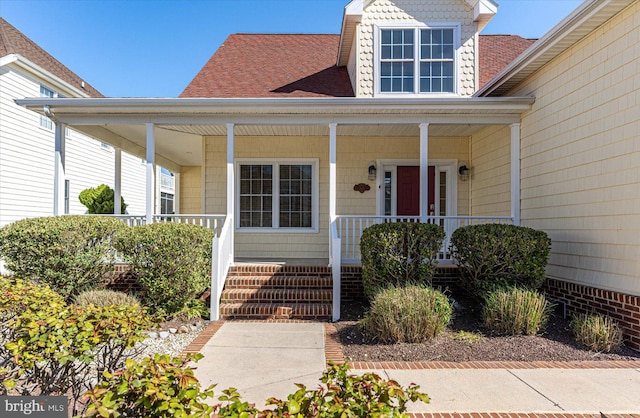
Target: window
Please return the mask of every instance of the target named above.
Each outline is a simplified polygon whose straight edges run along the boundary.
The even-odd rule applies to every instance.
[[[52,98],[57,97],[57,93],[41,85],[40,88],[40,97],[45,97]],[[40,126],[47,129],[51,130],[53,129],[53,125],[51,120],[42,114],[40,117]]]
[[[429,28],[393,29],[381,28],[379,32],[378,52],[379,56],[379,67],[378,88],[381,93],[455,93],[455,55],[454,28]]]
[[[317,229],[317,173],[316,162],[297,162],[272,162],[242,163],[238,165],[239,197],[238,211],[239,215],[238,223],[239,228],[278,229],[286,228],[293,229]]]
[[[65,184],[64,182],[65,187],[64,192],[64,214],[69,214],[70,212],[70,180],[65,179]]]
[[[161,214],[173,214],[174,212],[174,195],[169,193],[161,192]]]

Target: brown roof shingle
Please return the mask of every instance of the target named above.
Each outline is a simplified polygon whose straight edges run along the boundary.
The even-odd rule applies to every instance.
[[[102,94],[85,81],[84,89],[82,86],[83,79],[81,78],[14,27],[0,16],[0,57],[12,54],[18,54],[80,90],[85,92],[91,97],[104,97]]]
[[[346,67],[336,67],[339,35],[264,34],[234,34],[229,36],[181,94],[180,97],[241,97],[248,98],[271,97],[353,97],[354,95]]]
[[[481,35],[479,38],[479,65],[480,69],[479,78],[479,88],[481,88],[531,45],[537,40],[535,39],[528,39],[515,35]]]

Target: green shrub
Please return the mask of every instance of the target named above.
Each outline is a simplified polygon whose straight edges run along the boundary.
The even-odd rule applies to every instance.
[[[332,365],[321,377],[322,386],[315,390],[308,390],[303,384],[297,384],[299,389],[284,400],[273,398],[267,400],[268,409],[261,411],[243,401],[235,388],[223,390],[218,404],[211,406],[205,401],[214,396],[213,385],[203,390],[187,363],[200,360],[203,356],[199,354],[192,357],[176,358],[158,355],[138,361],[128,360],[124,370],[107,374],[108,379],[86,395],[89,404],[85,417],[182,417],[190,416],[207,417],[214,413],[221,417],[249,418],[254,416],[263,418],[290,417],[406,417],[407,402],[420,400],[426,403],[430,401],[427,394],[419,392],[419,386],[412,384],[406,388],[391,380],[387,381],[372,372],[360,376],[348,374],[349,368],[347,364],[339,366]]]
[[[176,319],[187,321],[195,319],[205,318],[209,318],[210,311],[208,305],[207,307],[206,301],[198,299],[189,299],[185,304],[183,308],[175,315]]]
[[[333,365],[321,376],[321,381],[324,385],[313,391],[307,390],[304,385],[298,384],[299,390],[288,396],[287,401],[271,398],[266,403],[276,407],[272,411],[266,410],[260,413],[265,417],[408,417],[406,413],[408,401],[416,402],[420,400],[426,403],[430,402],[428,395],[418,391],[419,386],[412,384],[405,389],[395,381],[382,379],[376,374],[370,372],[360,376],[348,374],[349,367],[346,363],[342,365]]]
[[[503,335],[535,335],[546,323],[548,319],[551,307],[544,296],[535,291],[515,288],[492,291],[487,295],[483,312],[484,325],[489,329]]]
[[[623,333],[615,321],[609,317],[603,315],[593,314],[589,315],[581,314],[573,317],[572,322],[572,326],[574,334],[578,342],[585,346],[590,350],[600,352],[609,352],[618,350],[622,346],[623,340]]]
[[[499,224],[470,225],[458,229],[452,234],[451,243],[451,253],[459,269],[462,285],[474,296],[482,298],[489,292],[497,289],[515,286],[531,289],[538,289],[542,286],[545,276],[545,270],[550,249],[551,241],[545,232],[521,226]]]
[[[20,220],[6,226],[0,230],[0,256],[4,257],[7,268],[19,277],[48,284],[68,301],[83,291],[98,288],[105,284],[105,275],[113,271],[114,253],[111,245],[114,234],[127,229],[126,224],[117,219],[106,217],[80,216],[63,216],[57,217],[32,218]]]
[[[210,286],[210,279],[213,231],[207,228],[194,225],[174,223],[156,223],[149,225],[139,226],[128,229],[116,237],[115,246],[126,262],[131,264],[131,270],[142,287],[141,301],[155,313],[161,313],[172,315],[180,311],[188,301],[196,297]]]
[[[137,298],[122,292],[105,289],[99,290],[92,290],[84,292],[77,296],[74,302],[77,306],[85,307],[91,305],[99,307],[115,306],[128,306],[141,305]]]
[[[94,389],[88,392],[85,398],[89,403],[84,417],[146,417],[150,418],[161,417],[210,417],[214,408],[206,403],[206,399],[213,396],[212,386],[203,391],[191,368],[187,367],[188,363],[202,358],[201,354],[176,358],[171,358],[167,355],[156,354],[153,358],[146,358],[139,361],[128,359],[124,369],[111,373],[105,373],[106,380],[101,383]]]
[[[409,286],[401,288],[391,288],[380,291],[371,304],[370,310],[363,321],[364,328],[375,338],[385,343],[396,343],[400,342],[415,343],[424,342],[436,337],[450,322],[452,314],[452,308],[446,296],[440,292],[429,287],[417,286]]]
[[[441,248],[444,237],[444,231],[442,227],[432,224],[400,222],[377,224],[365,229],[361,239],[362,273],[365,296],[371,301],[379,290],[392,286],[403,286],[409,284],[430,283],[435,272],[436,257]]]
[[[79,195],[79,199],[82,204],[87,207],[89,214],[115,214],[114,199],[115,191],[105,184],[101,184],[95,188],[89,188],[82,191]],[[121,196],[121,214],[125,214],[127,205],[125,203],[123,198]]]
[[[144,340],[144,333],[151,325],[150,318],[140,306],[113,306],[104,308],[68,306],[60,299],[52,295],[50,303],[43,303],[36,309],[28,308],[0,324],[3,339],[2,350],[4,364],[3,387],[23,396],[35,393],[44,396],[52,395],[65,396],[70,395],[73,415],[82,412],[83,404],[79,401],[82,395],[96,383],[105,379],[101,371],[114,371],[124,366],[124,359],[134,348],[135,344]],[[0,295],[0,306],[11,306],[3,312],[21,308],[25,302],[37,299],[51,292],[44,286],[40,289],[22,281],[14,281],[16,287],[21,293],[3,291]],[[3,288],[8,283],[3,280]]]

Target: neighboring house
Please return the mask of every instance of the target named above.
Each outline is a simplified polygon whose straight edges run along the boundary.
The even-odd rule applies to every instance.
[[[0,17],[0,227],[25,217],[49,216],[54,214],[54,122],[45,115],[40,115],[17,105],[13,100],[26,97],[45,97],[58,98],[65,97],[102,98],[102,94],[29,39],[6,21]],[[64,195],[58,209],[58,214],[84,214],[87,208],[78,201],[78,194],[86,188],[106,184],[114,187],[116,150],[113,145],[92,138],[72,128],[65,129],[66,143],[65,175],[60,184]],[[140,214],[145,213],[145,162],[139,157],[126,153],[121,153],[122,194],[127,205],[127,213]],[[162,184],[170,187],[162,190],[163,201],[173,201],[173,186],[171,181]],[[158,203],[161,195],[159,190]]]
[[[632,0],[588,0],[537,42],[514,36],[478,35],[498,9],[493,0],[353,0],[345,8],[340,35],[231,35],[177,99],[24,99],[17,103],[38,112],[47,104],[60,122],[99,134],[104,141],[146,147],[148,167],[161,159],[172,164],[179,186],[178,206],[225,221],[214,244],[214,296],[220,295],[230,262],[295,259],[305,267],[284,269],[284,273],[319,275],[330,272],[333,278],[332,310],[316,298],[306,313],[339,317],[339,301],[358,281],[359,246],[361,229],[377,221],[410,219],[441,223],[449,236],[456,227],[472,223],[499,222],[520,224],[548,231],[553,241],[546,291],[566,303],[571,311],[595,309],[609,313],[623,324],[629,345],[640,349],[640,117],[640,68],[640,3]],[[259,306],[251,299],[239,300],[227,292],[221,308],[213,296],[213,316],[249,313],[301,316],[298,304],[287,301]],[[295,303],[325,295],[297,290]],[[451,264],[445,245],[439,260],[442,267]],[[249,270],[244,264],[231,270],[235,276]],[[153,170],[148,170],[147,181],[153,183]],[[147,194],[148,208],[154,196]],[[147,221],[154,220],[147,208]]]

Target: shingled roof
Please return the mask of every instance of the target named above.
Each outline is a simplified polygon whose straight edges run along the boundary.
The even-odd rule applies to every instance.
[[[84,80],[77,75],[19,31],[0,16],[0,58],[12,54],[17,54],[56,76],[76,88],[84,92],[90,97],[104,97],[102,94],[85,81],[83,88],[82,83]]]
[[[354,94],[346,68],[335,66],[339,42],[339,35],[257,34],[234,34],[229,36],[182,93],[179,97],[248,97],[252,98],[265,97],[353,97]]]
[[[479,88],[481,88],[517,57],[536,41],[536,39],[528,39],[515,35],[481,35],[479,38],[479,65],[480,69],[479,80]]]
[[[339,35],[254,34],[234,34],[229,36],[181,94],[180,97],[246,97],[250,98],[269,97],[355,97],[346,68],[336,66],[336,60],[339,43]],[[480,87],[487,82],[535,41],[512,35],[480,35]]]

